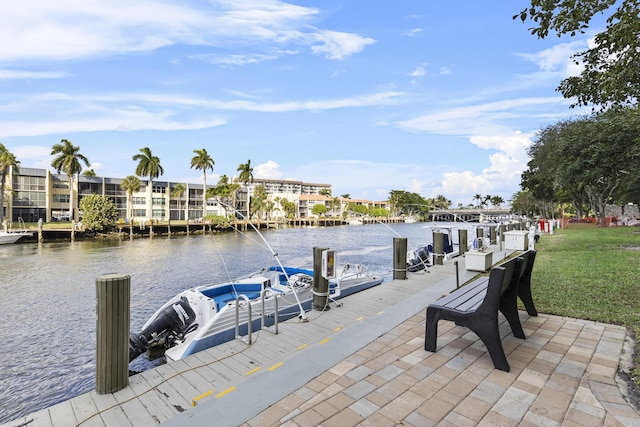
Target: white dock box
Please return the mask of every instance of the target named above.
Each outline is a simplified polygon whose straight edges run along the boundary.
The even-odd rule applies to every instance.
[[[465,259],[465,269],[467,270],[484,272],[489,270],[493,265],[492,256],[492,252],[488,251],[485,252],[476,250],[467,251],[464,255]]]
[[[505,245],[505,249],[524,251],[528,249],[528,236],[529,232],[524,230],[514,230],[505,232],[505,240],[504,238]]]

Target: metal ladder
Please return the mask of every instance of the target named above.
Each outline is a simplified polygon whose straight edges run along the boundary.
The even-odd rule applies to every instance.
[[[251,303],[248,297],[244,293],[237,296],[235,303],[235,338],[249,345],[252,345],[252,321],[253,323]],[[265,330],[274,334],[278,334],[278,299],[276,293],[271,289],[268,288],[261,291],[261,329]],[[274,314],[274,325],[271,327],[267,327],[265,319],[266,318],[265,301],[268,294],[272,296],[275,303]],[[247,336],[240,336],[240,301],[244,301],[246,304],[248,321],[247,322]]]

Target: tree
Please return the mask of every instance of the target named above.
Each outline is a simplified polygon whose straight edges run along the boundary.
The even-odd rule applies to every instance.
[[[59,144],[54,144],[52,148],[51,155],[58,155],[52,162],[52,167],[54,167],[59,174],[62,170],[67,175],[68,179],[70,196],[69,205],[69,218],[78,221],[78,212],[74,212],[76,198],[74,196],[74,175],[80,174],[82,170],[81,162],[85,164],[88,168],[91,165],[88,159],[79,152],[79,147],[73,145],[68,139],[62,139]]]
[[[82,176],[89,177],[96,177],[97,175],[93,168],[86,170],[82,172]]]
[[[133,220],[133,193],[139,191],[141,186],[141,181],[137,176],[129,175],[123,179],[120,185],[121,189],[127,193],[127,204],[129,208],[127,212],[130,226],[131,227]]]
[[[296,204],[293,202],[285,198],[282,198],[279,202],[281,206],[284,211],[287,218],[292,218],[295,216],[296,208]]]
[[[318,191],[319,196],[320,195],[323,195],[329,197],[331,197],[331,190],[327,188],[323,188]]]
[[[580,216],[586,201],[599,218],[602,225],[604,221],[604,208],[606,204],[620,202],[616,199],[621,193],[619,189],[630,188],[638,174],[638,163],[640,159],[640,112],[638,108],[631,109],[613,109],[586,117],[561,122],[543,129],[538,135],[529,151],[531,158],[528,169],[522,175],[521,187],[529,192],[535,201],[551,201],[551,212],[555,211],[554,203],[572,200],[577,215]],[[548,216],[547,207],[543,205],[541,211],[543,215]]]
[[[434,202],[435,207],[437,208],[446,210],[449,209],[452,203],[451,200],[447,199],[444,195],[439,195],[435,197]]]
[[[181,183],[177,183],[173,188],[170,193],[170,197],[173,198],[177,199],[178,211],[179,212],[178,219],[181,219],[181,200],[187,189],[186,185]]]
[[[581,183],[590,205],[595,212],[601,225],[604,225],[604,210],[606,204],[614,202],[613,197],[620,186],[630,175],[630,171],[636,171],[640,156],[640,111],[636,108],[621,110],[610,110],[601,114],[597,114],[585,119],[575,121],[572,126],[568,127],[563,135],[563,150],[565,155],[560,169],[561,173]]]
[[[235,196],[237,191],[240,187],[240,185],[236,183],[230,184],[227,175],[222,174],[219,179],[217,186],[212,188],[208,189],[207,197],[212,198],[216,198],[220,203],[227,204],[231,203],[231,206],[235,206]],[[224,211],[227,211],[226,206]],[[230,203],[229,199],[232,199]]]
[[[83,197],[80,203],[80,208],[83,212],[83,224],[87,230],[96,231],[103,231],[111,229],[115,227],[118,215],[117,210],[111,199],[109,197],[95,194],[91,194]]]
[[[571,107],[593,104],[601,106],[602,111],[609,106],[619,107],[637,105],[640,94],[640,3],[636,0],[576,0],[572,1],[560,0],[531,0],[531,6],[516,14],[513,18],[531,22],[535,25],[529,29],[531,34],[543,39],[553,32],[560,36],[568,34],[572,36],[585,32],[596,13],[606,15],[606,29],[595,36],[592,48],[575,54],[573,58],[575,63],[585,66],[579,76],[571,76],[561,82],[558,88],[565,98],[576,98]]]
[[[312,208],[312,214],[313,214],[319,217],[327,213],[327,207],[323,204],[314,204],[314,206]]]
[[[250,217],[258,213],[258,219],[261,219],[263,217],[263,213],[266,207],[267,195],[266,188],[262,185],[257,185],[254,189],[254,193],[251,202]]]
[[[490,202],[491,204],[494,208],[498,208],[504,203],[504,199],[500,196],[493,196],[490,198]]]
[[[211,156],[207,152],[205,148],[194,150],[195,156],[191,160],[191,164],[190,168],[194,168],[197,170],[203,170],[203,201],[202,199],[203,206],[203,210],[202,217],[206,216],[207,194],[207,183],[206,185],[207,170],[213,172],[215,163]]]
[[[148,219],[153,219],[152,210],[152,185],[153,179],[157,178],[163,174],[164,170],[160,164],[160,160],[157,156],[153,156],[152,152],[148,147],[140,148],[140,153],[133,156],[133,160],[138,162],[135,172],[138,177],[148,177],[148,181],[146,191],[147,195],[146,200],[146,215]]]
[[[0,143],[0,226],[4,225],[4,201],[6,189],[6,180],[10,167],[15,173],[19,168],[20,162],[16,159],[15,155],[8,151],[4,145]]]
[[[424,217],[428,216],[430,210],[429,206],[430,206],[429,202],[423,197],[416,193],[412,193],[402,190],[391,190],[390,195],[388,200],[390,205],[392,214],[395,215],[403,214],[412,216],[414,211],[423,216]]]
[[[483,199],[482,195],[476,193],[473,198],[477,203],[476,205],[478,209],[481,207],[481,203]]]
[[[251,162],[249,159],[246,164],[240,164],[236,170],[240,173],[237,181],[246,185],[245,186],[247,191],[247,199],[246,203],[247,211],[247,215],[249,215],[250,205],[250,198],[248,184],[253,182],[253,169],[251,166]]]

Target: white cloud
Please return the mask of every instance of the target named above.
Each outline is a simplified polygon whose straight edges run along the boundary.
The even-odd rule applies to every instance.
[[[414,37],[423,32],[425,30],[421,28],[414,28],[402,34],[403,36]]]
[[[253,174],[255,178],[270,179],[282,179],[282,174],[279,169],[280,166],[275,162],[269,159],[266,163],[258,165],[253,168]]]
[[[317,32],[310,37],[321,44],[311,46],[312,52],[325,54],[328,59],[343,59],[356,53],[360,52],[368,45],[375,43],[374,39],[354,34],[325,30]]]
[[[412,72],[409,73],[409,76],[416,78],[414,79],[419,79],[423,78],[426,74],[426,68],[427,64],[423,63],[415,68]]]
[[[544,50],[531,54],[523,53],[517,54],[521,57],[531,62],[535,63],[540,70],[545,73],[558,73],[565,77],[575,75],[576,66],[571,58],[576,52],[587,48],[587,40],[579,40],[566,43],[561,43]]]
[[[417,117],[395,123],[401,128],[409,131],[453,135],[481,135],[510,134],[514,130],[509,126],[504,124],[506,121],[525,116],[529,116],[532,109],[545,108],[551,106],[566,104],[566,100],[561,97],[547,97],[545,98],[524,98],[491,102],[487,103],[440,110],[424,114]]]
[[[65,60],[152,50],[177,44],[214,46],[243,45],[271,46],[276,45],[310,45],[312,52],[325,54],[328,59],[341,59],[361,51],[375,40],[354,34],[314,28],[309,24],[319,16],[319,9],[290,4],[276,0],[266,0],[259,2],[245,0],[229,1],[221,0],[202,3],[197,8],[175,0],[154,1],[150,0],[129,1],[115,0],[109,2],[62,0],[47,2],[36,0],[24,0],[18,3],[0,2],[0,38],[5,42],[0,45],[0,61],[7,62],[30,60]]]
[[[63,134],[73,132],[155,130],[184,130],[209,128],[226,124],[226,118],[216,116],[216,111],[251,111],[281,113],[297,111],[318,111],[345,108],[354,108],[395,104],[405,94],[401,92],[381,92],[347,98],[271,103],[263,103],[246,100],[218,100],[175,95],[151,94],[73,95],[61,93],[49,93],[17,99],[5,99],[0,94],[0,112],[4,113],[0,121],[0,138],[12,136],[29,136],[51,134]],[[28,123],[21,118],[26,114],[39,114],[39,120],[34,123]],[[187,120],[182,115],[191,111],[197,106],[201,111],[195,118],[191,114]]]
[[[68,77],[68,73],[58,72],[44,72],[30,71],[18,70],[0,69],[0,80],[7,80],[30,79],[58,79]]]

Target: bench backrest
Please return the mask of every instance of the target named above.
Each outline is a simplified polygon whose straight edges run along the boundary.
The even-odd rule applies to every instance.
[[[492,313],[497,312],[502,295],[508,292],[517,291],[517,287],[520,277],[520,272],[522,264],[522,258],[516,257],[490,270],[489,281],[487,287],[487,293],[482,306],[478,308],[478,311],[485,310]]]
[[[536,250],[530,250],[519,256],[523,259],[523,263],[521,271],[519,283],[521,284],[526,283],[530,283],[532,271],[536,255]]]

